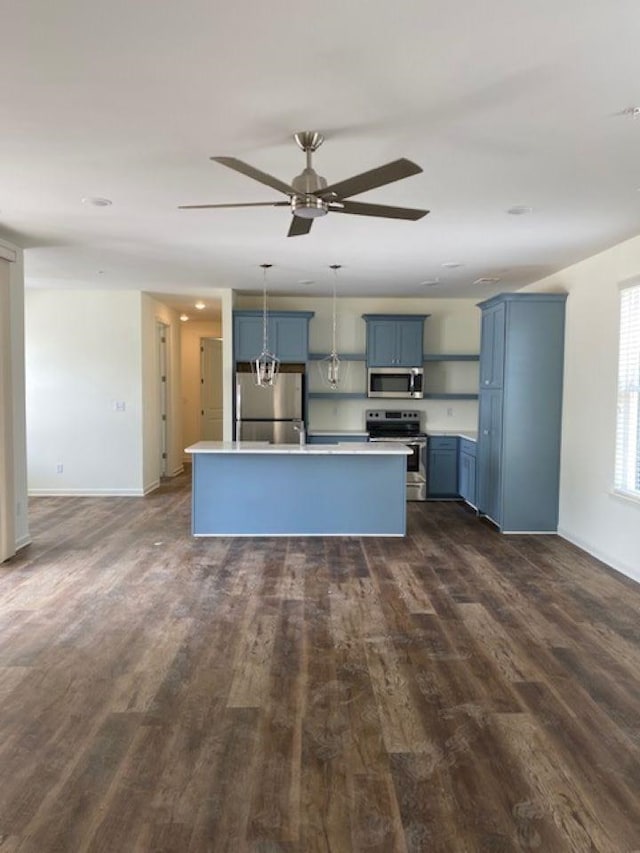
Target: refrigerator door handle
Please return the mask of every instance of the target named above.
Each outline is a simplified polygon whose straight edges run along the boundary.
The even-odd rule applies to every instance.
[[[238,381],[236,384],[236,423],[235,440],[240,442],[241,438],[241,386]]]

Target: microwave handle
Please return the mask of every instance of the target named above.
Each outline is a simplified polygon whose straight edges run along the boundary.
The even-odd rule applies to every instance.
[[[415,392],[415,375],[416,375],[414,370],[411,370],[410,377],[409,392],[412,398]]]

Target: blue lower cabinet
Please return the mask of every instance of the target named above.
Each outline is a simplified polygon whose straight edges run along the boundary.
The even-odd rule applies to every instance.
[[[459,455],[458,460],[458,491],[461,498],[471,505],[477,507],[476,488],[476,443],[465,439],[460,439]]]
[[[459,496],[458,485],[458,437],[431,437],[428,441],[427,486],[427,498],[455,498]]]

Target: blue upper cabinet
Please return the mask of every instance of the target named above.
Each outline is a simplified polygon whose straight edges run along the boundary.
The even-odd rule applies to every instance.
[[[234,353],[235,361],[249,361],[256,358],[263,349],[263,319],[252,311],[251,315],[234,312]],[[271,334],[268,338],[271,342]]]
[[[271,320],[273,337],[276,355],[284,362],[306,362],[308,358],[308,334],[309,320],[312,314],[308,313],[303,316],[297,315],[287,315],[281,314],[273,316]]]
[[[424,321],[430,315],[362,315],[367,324],[367,366],[372,367],[418,367],[423,365],[423,349]]]
[[[505,324],[506,310],[504,302],[489,306],[483,311],[481,325],[481,336],[482,344],[480,362],[480,389],[493,389],[502,388],[503,382],[504,349],[505,341]]]
[[[313,312],[277,312],[269,311],[267,327],[268,338],[267,347],[283,362],[306,362],[308,358],[308,328]],[[234,316],[234,361],[250,361],[255,359],[263,350],[263,315],[261,311],[235,311]]]
[[[493,520],[503,532],[553,532],[557,530],[558,508],[564,338],[565,294],[535,293],[510,293],[497,296],[480,304],[482,312],[481,366],[479,404],[479,428],[477,450],[477,505],[480,512]]]

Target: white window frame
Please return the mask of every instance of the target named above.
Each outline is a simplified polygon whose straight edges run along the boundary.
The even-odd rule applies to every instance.
[[[620,310],[618,376],[614,479],[614,492],[640,502],[640,282],[636,280],[621,287],[620,296]]]

